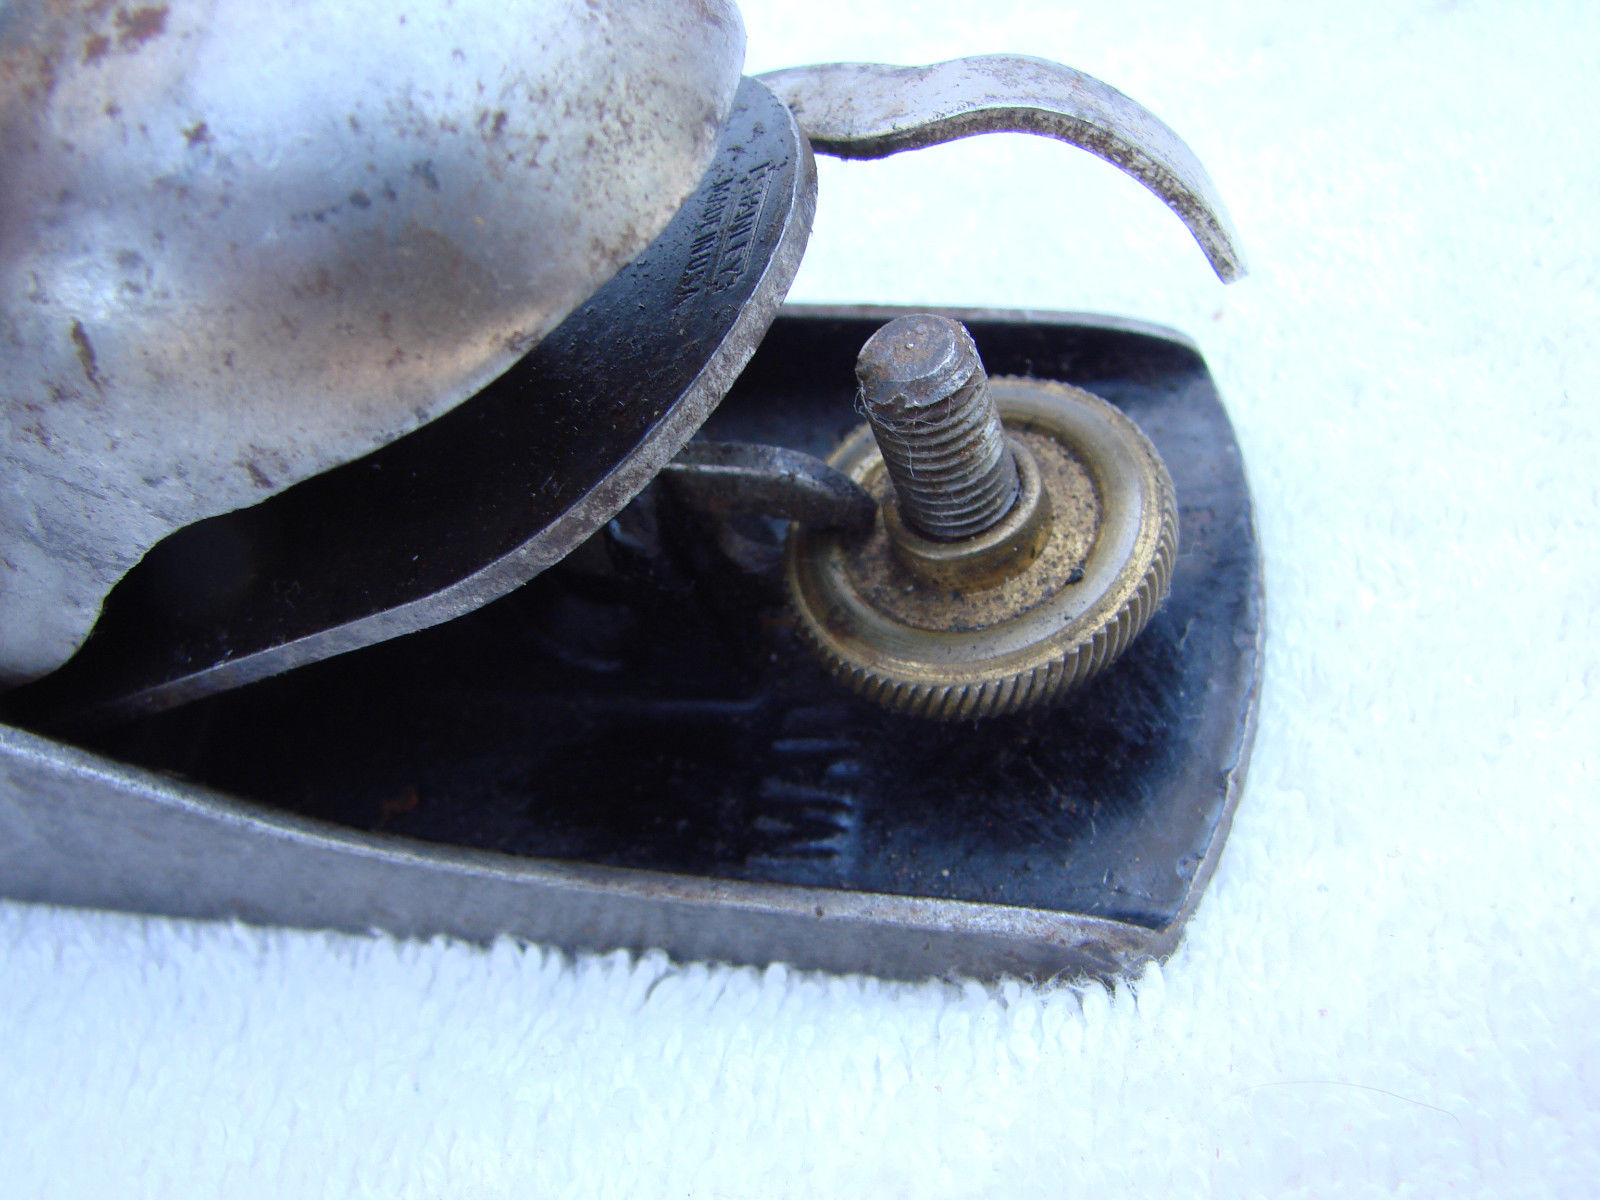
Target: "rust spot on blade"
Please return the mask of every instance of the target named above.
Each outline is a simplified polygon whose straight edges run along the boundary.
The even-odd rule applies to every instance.
[[[211,141],[211,136],[206,122],[202,120],[183,131],[186,142],[189,147],[195,147]]]
[[[0,56],[0,98],[14,91],[24,100],[34,100],[40,97],[47,97],[52,93],[56,83],[55,64],[52,50],[26,46],[21,46]]]
[[[493,112],[483,111],[479,113],[476,124],[481,134],[486,140],[490,140],[501,137],[504,133],[509,121],[509,115],[506,110],[500,109]]]
[[[438,192],[440,188],[440,183],[431,160],[417,160],[410,168],[411,175],[421,180],[431,191]]]
[[[120,10],[115,14],[114,21],[118,31],[118,45],[123,49],[132,49],[164,33],[169,8],[165,5]]]
[[[110,36],[102,34],[96,34],[86,39],[82,62],[86,64],[92,64],[98,62],[109,53],[112,44]]]
[[[71,330],[71,337],[77,351],[77,355],[86,378],[97,391],[103,390],[103,380],[99,373],[96,356],[82,322],[74,320]]]

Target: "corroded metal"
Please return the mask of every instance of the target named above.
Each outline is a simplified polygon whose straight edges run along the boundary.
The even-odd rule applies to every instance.
[[[863,347],[856,366],[860,406],[867,418],[893,484],[900,516],[918,534],[941,542],[964,539],[992,527],[1014,506],[1019,490],[1018,473],[988,389],[988,380],[972,338],[959,323],[935,314],[915,314],[884,325]]]
[[[1131,98],[1088,74],[1053,62],[1022,55],[991,55],[952,60],[918,68],[845,62],[773,71],[760,77],[790,107],[817,152],[849,158],[874,158],[985,133],[1020,132],[1052,137],[1084,149],[1119,167],[1159,197],[1185,222],[1224,283],[1241,277],[1246,272],[1236,235],[1215,186],[1194,153],[1172,129]]]
[[[885,520],[863,539],[799,528],[790,533],[787,580],[800,631],[839,681],[873,702],[910,714],[948,720],[1012,712],[1045,704],[1096,675],[1124,652],[1166,597],[1176,558],[1179,522],[1171,478],[1155,449],[1129,418],[1082,389],[1038,379],[992,379],[991,391],[1009,432],[1030,452],[1049,500],[1050,536],[1035,558],[988,587],[932,587],[925,575],[908,569]],[[889,506],[891,497],[887,470],[868,426],[861,426],[845,440],[829,461]]]
[[[430,422],[500,375],[664,229],[703,176],[739,81],[744,31],[730,0],[458,0],[454,5],[397,7],[363,0],[282,2],[179,0],[124,6],[96,0],[16,0],[0,13],[0,689],[54,669],[83,641],[113,583],[164,535],[201,518],[250,505]]]

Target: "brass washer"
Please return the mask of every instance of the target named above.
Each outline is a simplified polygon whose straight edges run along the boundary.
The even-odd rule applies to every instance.
[[[787,547],[787,582],[799,630],[837,679],[859,694],[892,710],[939,719],[980,717],[1045,705],[1114,662],[1147,623],[1167,593],[1177,552],[1178,518],[1171,480],[1153,445],[1129,418],[1101,399],[1070,385],[1029,379],[995,378],[990,389],[1009,434],[1048,437],[1082,466],[1094,486],[1093,527],[1081,562],[1065,572],[1062,555],[1046,550],[1019,575],[994,586],[951,592],[909,574],[895,554],[864,555],[862,537],[888,539],[882,512],[873,531],[861,536],[792,526]],[[881,484],[882,460],[866,425],[848,436],[828,461],[859,484]],[[925,612],[944,615],[913,624],[870,598],[887,588],[925,589]],[[1052,540],[1075,534],[1058,523],[1086,506],[1051,494]]]

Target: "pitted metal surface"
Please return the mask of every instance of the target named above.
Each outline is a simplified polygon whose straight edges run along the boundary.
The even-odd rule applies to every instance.
[[[56,668],[85,638],[107,591],[156,541],[183,524],[255,503],[427,423],[495,379],[656,237],[703,177],[737,87],[744,31],[728,0],[459,0],[452,6],[394,6],[358,0],[259,3],[180,0],[149,5],[23,0],[0,8],[0,628],[0,689]]]

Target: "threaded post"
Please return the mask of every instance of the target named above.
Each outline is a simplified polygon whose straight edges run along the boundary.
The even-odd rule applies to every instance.
[[[928,313],[897,318],[877,331],[865,344],[856,362],[860,405],[870,424],[897,494],[902,519],[918,532],[933,540],[953,541],[979,534],[996,524],[1013,507],[1019,491],[1019,478],[975,344],[960,322]]]

